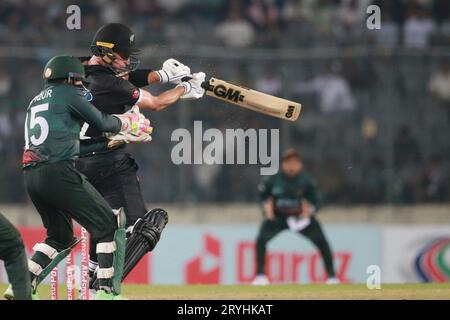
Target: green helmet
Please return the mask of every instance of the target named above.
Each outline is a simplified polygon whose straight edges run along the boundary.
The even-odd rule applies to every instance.
[[[64,55],[59,55],[50,59],[47,63],[44,69],[43,76],[45,81],[60,79],[67,79],[72,78],[81,80],[86,82],[85,76],[85,72],[84,67],[78,58],[72,56]]]

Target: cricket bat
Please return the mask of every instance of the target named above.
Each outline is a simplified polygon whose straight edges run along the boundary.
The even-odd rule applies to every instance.
[[[290,121],[296,121],[300,115],[301,109],[301,104],[264,93],[245,87],[229,83],[223,80],[212,77],[207,81],[203,82],[202,86],[205,90],[207,95],[232,104],[260,113],[279,118]]]

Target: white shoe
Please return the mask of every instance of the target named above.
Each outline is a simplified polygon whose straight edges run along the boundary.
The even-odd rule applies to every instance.
[[[10,284],[4,293],[4,298],[8,300],[13,300],[15,299],[13,289],[12,291],[12,287]]]
[[[340,284],[340,280],[336,277],[330,277],[332,278],[328,278],[326,281],[326,284],[331,285],[333,285]]]
[[[267,276],[262,274],[260,275],[256,275],[252,283],[252,285],[259,286],[266,286],[270,284],[270,282]]]

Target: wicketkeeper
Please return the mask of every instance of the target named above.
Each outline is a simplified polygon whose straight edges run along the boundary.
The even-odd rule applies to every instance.
[[[122,209],[115,212],[100,194],[75,167],[75,160],[80,152],[80,134],[81,124],[85,122],[101,131],[137,136],[143,135],[146,140],[151,130],[149,121],[135,110],[119,115],[109,115],[101,113],[84,98],[86,91],[82,82],[86,80],[83,66],[77,58],[68,56],[56,56],[49,61],[45,67],[43,75],[46,82],[45,88],[29,103],[25,125],[25,149],[23,155],[23,170],[26,189],[42,220],[47,232],[46,240],[33,246],[34,254],[29,261],[29,269],[31,273],[31,281],[34,295],[39,284],[61,260],[65,258],[79,241],[73,234],[72,218],[89,231],[91,236],[97,243],[95,248],[98,258],[99,267],[98,272],[99,284],[96,299],[103,300],[120,299],[121,283],[125,251],[125,216]],[[91,151],[103,147],[104,143],[90,144]]]
[[[265,273],[265,267],[266,249],[267,243],[281,231],[289,229],[302,235],[309,239],[318,249],[322,257],[328,277],[327,282],[331,284],[339,282],[335,277],[332,253],[330,247],[319,222],[315,216],[319,208],[319,194],[317,186],[312,177],[303,171],[303,164],[302,159],[299,153],[293,149],[289,149],[282,155],[281,171],[264,182],[259,187],[265,218],[260,227],[256,243],[257,271],[253,284],[258,285],[265,285],[269,284],[269,280]]]

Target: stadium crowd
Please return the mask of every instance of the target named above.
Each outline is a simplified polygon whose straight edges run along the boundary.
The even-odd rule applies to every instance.
[[[52,52],[69,52],[82,49],[88,54],[88,45],[95,30],[104,22],[117,21],[129,24],[135,31],[140,47],[155,46],[165,49],[202,45],[223,48],[229,52],[243,48],[260,48],[264,50],[305,49],[335,47],[339,50],[354,46],[413,49],[420,54],[417,65],[404,58],[398,67],[395,59],[386,62],[384,57],[363,56],[353,60],[337,57],[330,59],[315,59],[311,57],[279,62],[283,72],[279,71],[274,63],[256,64],[251,61],[221,61],[204,59],[208,69],[262,91],[295,99],[314,106],[295,126],[288,127],[280,122],[239,111],[232,111],[231,116],[223,107],[213,112],[203,100],[198,109],[211,127],[268,127],[278,125],[289,133],[282,146],[295,145],[303,152],[308,167],[317,177],[327,203],[381,203],[387,201],[398,203],[450,201],[449,151],[441,144],[433,144],[435,136],[447,136],[450,123],[450,68],[444,59],[430,59],[427,49],[445,47],[450,45],[450,2],[445,0],[242,0],[135,0],[119,1],[105,0],[75,1],[81,8],[81,30],[74,30],[67,37],[66,8],[74,1],[24,0],[1,0],[0,5],[0,158],[0,202],[26,201],[20,170],[25,109],[30,99],[40,90],[42,66]],[[156,137],[151,155],[145,147],[134,147],[133,152],[144,167],[143,188],[150,201],[252,201],[257,197],[256,184],[259,178],[250,167],[225,167],[201,166],[175,170],[168,164],[164,168],[171,173],[155,172],[154,167],[170,161],[170,147],[157,142],[164,134],[167,142],[171,129],[188,125],[181,121],[199,120],[199,116],[191,111],[188,116],[180,116],[181,108],[174,113],[162,113],[163,123],[157,129],[162,135]],[[380,5],[382,28],[373,33],[366,28],[366,7],[371,4]],[[423,103],[437,112],[423,126],[417,126],[416,118],[406,121],[404,115],[417,112],[421,115]],[[384,87],[394,88],[374,104],[371,93]],[[424,139],[420,131],[424,128],[432,131],[428,140]],[[390,109],[388,105],[408,105],[398,112]],[[388,74],[390,63],[395,64],[397,74]],[[237,185],[227,191],[214,186]],[[300,76],[289,74],[291,70],[302,72]],[[156,185],[155,181],[165,181],[164,187]],[[17,55],[9,53],[11,48],[17,48]],[[292,86],[285,86],[286,79],[292,80]],[[420,77],[422,84],[411,81]],[[386,139],[378,138],[389,131]],[[187,186],[192,192],[184,195]],[[152,66],[151,59],[143,60]]]
[[[431,44],[438,44],[446,41],[450,34],[450,3],[445,0],[244,0],[130,0],[123,1],[105,0],[83,0],[75,2],[80,6],[82,15],[82,31],[69,39],[59,37],[65,24],[66,9],[74,1],[26,0],[2,0],[0,4],[0,43],[11,45],[60,46],[62,42],[84,41],[100,24],[110,21],[121,21],[133,27],[141,44],[157,42],[163,44],[179,43],[180,39],[203,41],[207,40],[233,47],[279,47],[288,45],[292,47],[306,47],[336,44],[341,45],[370,42],[388,46],[402,44],[409,47],[423,48]],[[383,29],[373,37],[367,37],[366,21],[367,17],[366,8],[371,4],[379,5],[382,13]]]

